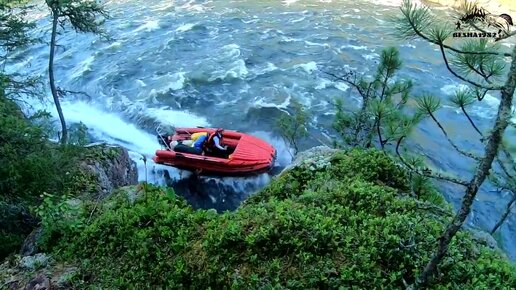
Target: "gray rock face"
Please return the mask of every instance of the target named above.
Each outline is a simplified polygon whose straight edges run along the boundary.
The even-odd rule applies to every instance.
[[[30,256],[35,255],[38,251],[37,241],[41,236],[42,232],[42,228],[38,227],[32,231],[28,237],[24,240],[20,253],[23,256]]]
[[[480,229],[474,228],[470,228],[466,229],[471,233],[471,238],[479,244],[486,246],[496,251],[503,256],[507,258],[507,256],[503,250],[499,247],[498,242],[494,239],[492,235],[487,232]]]
[[[129,155],[126,149],[121,147],[101,144],[95,144],[92,146],[88,146],[88,150],[94,153],[92,158],[90,158],[82,162],[81,166],[95,176],[98,182],[97,187],[98,193],[100,197],[105,197],[114,189],[122,186],[133,185],[138,183],[136,163],[130,159]]]

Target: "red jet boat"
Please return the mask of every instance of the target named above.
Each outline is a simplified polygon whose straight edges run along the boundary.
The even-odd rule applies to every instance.
[[[191,138],[192,134],[202,132],[214,133],[218,129],[197,127],[199,128],[176,128],[174,134],[169,136],[158,134],[158,140],[166,149],[157,150],[153,160],[157,163],[172,166],[178,168],[197,172],[201,174],[230,175],[246,175],[262,173],[269,171],[273,167],[276,156],[276,150],[269,144],[259,138],[236,131],[226,130],[222,132],[221,146],[227,145],[228,154],[227,158],[217,157],[192,153],[175,151],[171,144],[176,144],[175,140],[180,143]]]

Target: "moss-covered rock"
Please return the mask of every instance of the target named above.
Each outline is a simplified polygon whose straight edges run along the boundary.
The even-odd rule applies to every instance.
[[[86,146],[79,163],[80,172],[77,176],[75,185],[85,193],[93,195],[93,197],[105,197],[116,188],[124,186],[137,184],[138,180],[137,171],[135,162],[131,160],[126,149],[118,146],[112,146],[105,144],[93,144]]]

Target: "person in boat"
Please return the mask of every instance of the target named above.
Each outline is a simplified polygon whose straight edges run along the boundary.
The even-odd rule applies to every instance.
[[[207,135],[207,139],[204,144],[204,150],[207,155],[217,157],[226,158],[227,156],[228,149],[227,145],[223,146],[221,146],[223,129],[219,128],[213,134],[209,135]]]
[[[198,154],[202,154],[204,150],[205,146],[205,144],[210,136],[208,132],[201,132],[200,134],[198,133],[193,134],[192,139],[194,142],[192,145],[192,146]]]
[[[201,155],[203,153],[208,156],[227,158],[228,146],[221,146],[222,140],[222,135],[223,129],[217,129],[214,133],[210,134],[207,132],[200,132],[192,134],[191,139],[193,143],[191,147],[182,142],[178,144],[174,144],[174,151]]]

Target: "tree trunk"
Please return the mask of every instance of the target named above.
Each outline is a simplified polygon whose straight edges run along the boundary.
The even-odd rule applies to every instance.
[[[513,193],[512,199],[509,202],[506,207],[505,211],[499,220],[490,232],[491,235],[495,233],[497,230],[503,223],[506,219],[510,213],[512,206],[516,200],[516,193]]]
[[[63,146],[67,143],[67,129],[65,120],[62,109],[60,103],[58,94],[57,89],[55,85],[54,70],[54,57],[55,53],[56,39],[58,19],[59,13],[52,7],[52,15],[53,19],[52,26],[52,30],[50,46],[49,65],[49,79],[51,91],[53,98],[59,117],[61,125],[62,131],[60,141]]]
[[[493,161],[497,154],[502,140],[503,134],[508,125],[508,121],[511,114],[511,108],[513,96],[516,85],[516,46],[512,53],[512,61],[507,80],[501,91],[501,100],[493,129],[485,148],[485,156],[480,160],[474,176],[467,186],[465,194],[463,198],[461,208],[440,238],[437,250],[431,259],[413,285],[407,287],[410,289],[424,287],[428,281],[435,273],[439,264],[445,255],[449,245],[456,233],[462,226],[470,212],[472,204],[479,188],[485,180],[491,168]]]

